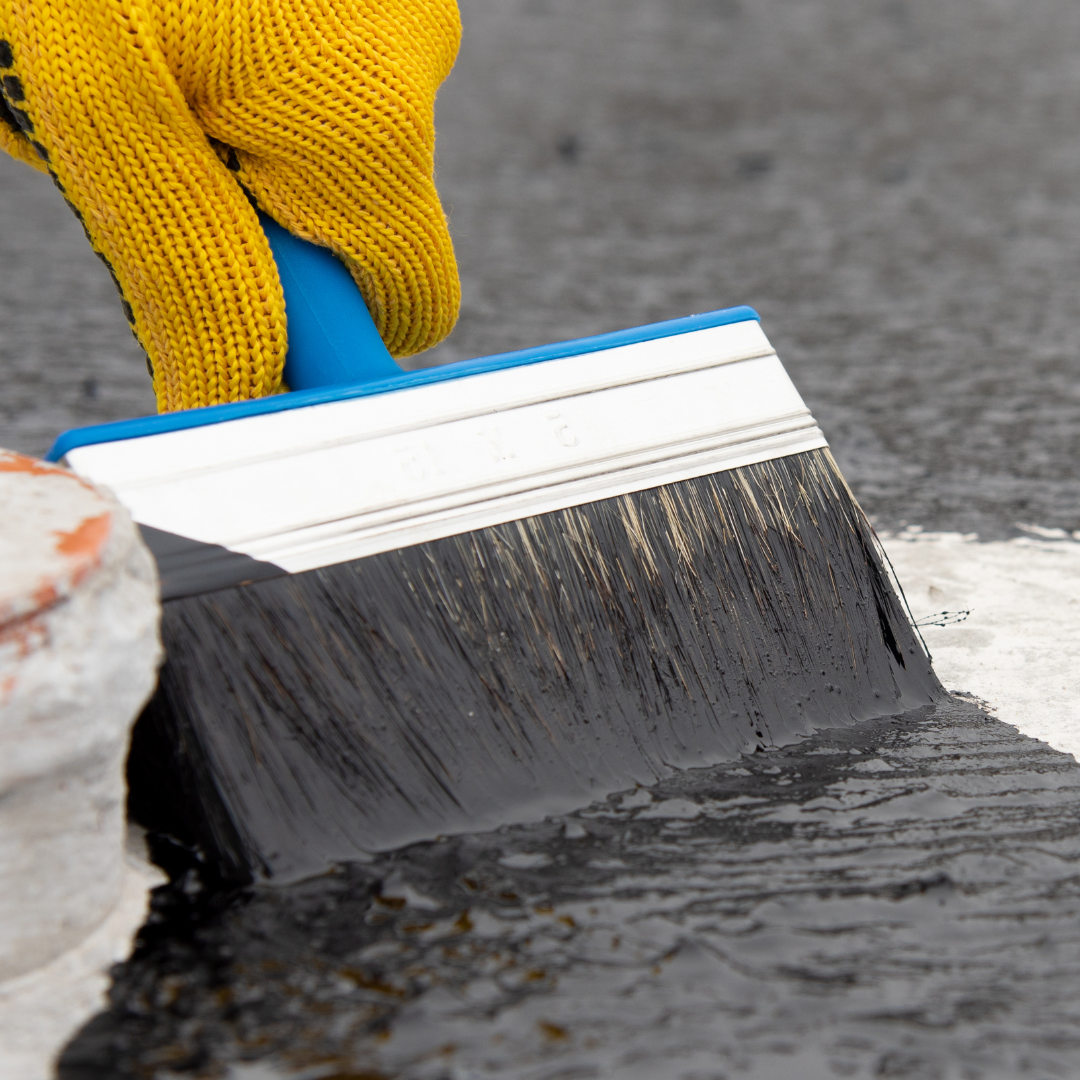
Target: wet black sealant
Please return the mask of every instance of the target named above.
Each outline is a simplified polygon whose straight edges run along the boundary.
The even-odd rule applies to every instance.
[[[952,698],[936,706],[820,733],[792,745],[685,772],[544,822],[420,843],[290,886],[210,894],[194,866],[155,894],[153,914],[133,959],[116,970],[110,1005],[67,1049],[59,1080],[140,1077],[378,1080],[593,1078],[597,1080],[813,1080],[850,1077],[919,1080],[1047,1080],[1080,1075],[1080,888],[1080,765],[984,714],[973,702]]]
[[[129,770],[133,812],[144,824],[199,845],[225,878],[270,877],[283,882],[322,870],[335,861],[440,835],[560,814],[633,783],[653,783],[677,770],[731,759],[758,746],[783,746],[818,730],[926,705],[942,694],[930,664],[883,572],[868,525],[825,451],[813,451],[320,569],[167,603],[163,629],[167,658],[158,694],[136,728]]]

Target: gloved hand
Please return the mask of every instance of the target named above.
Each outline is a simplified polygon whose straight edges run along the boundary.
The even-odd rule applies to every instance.
[[[285,310],[277,270],[245,189],[289,232],[331,248],[349,266],[391,355],[403,358],[439,342],[455,324],[460,286],[449,234],[433,182],[434,98],[456,55],[461,29],[455,0],[0,0],[0,147],[51,174],[117,282],[129,320],[148,355],[160,410],[173,410],[262,396],[278,389],[286,350]]]

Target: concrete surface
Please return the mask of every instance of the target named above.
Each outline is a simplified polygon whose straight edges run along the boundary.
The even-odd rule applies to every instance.
[[[934,662],[935,671],[947,688],[975,692],[990,712],[1026,733],[1080,759],[1080,543],[1062,530],[1037,530],[1044,534],[978,544],[972,535],[907,530],[883,538],[884,544]]]
[[[165,883],[165,875],[148,861],[139,830],[135,827],[124,858],[118,896],[103,918],[85,937],[41,966],[0,982],[0,1074],[7,1080],[47,1080],[55,1075],[57,1058],[66,1043],[81,1025],[106,1005],[112,967],[130,955],[134,935],[148,917],[150,892]]]
[[[978,542],[887,540],[919,614],[971,606],[968,622],[923,630],[949,685],[995,700],[997,715],[1064,742],[1075,737],[1073,683],[1057,681],[1077,640],[1067,604],[1076,591],[1070,540],[1027,534],[1016,523],[1074,533],[1080,518],[1080,6],[1054,0],[462,0],[466,45],[439,102],[439,176],[462,266],[466,305],[454,336],[420,360],[434,363],[746,302],[753,305],[826,433],[857,495],[883,531],[977,534]],[[183,881],[161,896],[140,954],[120,972],[113,1005],[70,1049],[63,1076],[427,1076],[618,1077],[705,1080],[746,1076],[955,1078],[1080,1076],[1080,1004],[1074,964],[1076,764],[960,705],[844,748],[891,767],[854,772],[827,755],[748,762],[746,813],[702,809],[683,836],[624,814],[579,857],[575,829],[466,839],[410,852],[286,893],[211,902],[182,854],[159,847]],[[60,427],[150,411],[149,385],[105,273],[48,181],[0,161],[0,379],[0,443],[40,453]],[[468,901],[455,883],[475,865],[494,883],[478,905],[525,933],[504,948],[488,917],[418,953],[406,924],[453,919]],[[553,914],[585,927],[579,948],[536,926]],[[553,860],[547,870],[494,866],[513,846]],[[873,845],[862,845],[853,777],[866,785]],[[618,936],[642,951],[628,967],[595,944]],[[418,1030],[426,1024],[448,1040],[422,1060]],[[690,796],[659,792],[703,806],[717,794],[706,782]],[[699,1058],[676,1058],[679,1045],[704,1047]],[[725,879],[735,862],[761,875]],[[714,863],[707,896],[692,891]],[[1017,548],[1018,536],[1057,547]]]

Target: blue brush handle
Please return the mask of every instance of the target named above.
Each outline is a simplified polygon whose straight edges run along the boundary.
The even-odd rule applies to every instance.
[[[403,374],[401,369],[390,355],[380,337],[361,294],[345,265],[329,250],[293,236],[260,210],[258,217],[271,246],[283,288],[288,326],[288,348],[283,379],[292,392],[336,385],[357,385]]]

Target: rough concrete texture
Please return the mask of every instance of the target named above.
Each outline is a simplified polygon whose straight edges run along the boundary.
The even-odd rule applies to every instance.
[[[1022,731],[1080,759],[1080,543],[1062,531],[1039,529],[1043,536],[1023,536],[1007,541],[977,543],[972,535],[905,530],[882,540],[933,659],[935,671],[946,687],[976,693],[988,711]]]
[[[344,1077],[717,1080],[744,1077],[1052,1078],[1080,1075],[1076,955],[1077,765],[964,704],[951,709],[761,757],[651,793],[649,806],[681,800],[682,820],[612,805],[571,821],[421,846],[284,892],[209,899],[188,856],[155,840],[179,881],[160,895],[139,954],[119,972],[112,1005],[68,1050],[65,1079],[128,1076]],[[466,44],[439,102],[439,172],[461,262],[466,300],[458,330],[423,362],[460,358],[744,302],[754,304],[864,506],[884,528],[922,527],[1007,542],[1019,523],[1080,529],[1080,65],[1080,5],[1048,0],[462,0]],[[60,427],[150,411],[149,385],[108,280],[48,181],[1,161],[0,443],[40,452]],[[1029,617],[1054,581],[1047,553],[1029,557],[1033,589],[1014,588],[1018,549],[943,541],[908,569],[919,614],[972,605],[969,623],[924,631],[950,685],[991,697],[974,679],[1006,670],[1030,721],[1051,725],[1073,698],[1040,681],[1061,662],[1051,624],[1038,667],[1021,647],[1011,609]],[[994,636],[981,654],[938,639],[965,628]],[[1063,574],[1054,620],[1073,586]],[[948,584],[957,598],[929,603]]]
[[[148,880],[133,876],[125,861],[125,761],[131,725],[153,688],[159,657],[157,581],[153,561],[125,510],[112,497],[59,468],[0,451],[0,503],[4,512],[0,546],[0,1075],[13,1080],[40,1080],[60,1043],[101,1003],[101,968],[88,967],[81,957],[106,952],[105,965],[127,946],[145,914]],[[51,995],[45,978],[31,979],[39,997],[61,994],[72,1006],[62,1014],[29,1006],[14,982],[52,963],[57,965]],[[83,992],[88,979],[96,993]]]
[[[130,954],[133,936],[148,915],[151,890],[163,884],[166,876],[149,862],[137,827],[123,862],[119,894],[102,921],[74,945],[41,966],[0,983],[0,1074],[7,1080],[47,1080],[55,1075],[56,1059],[63,1046],[84,1020],[99,1011],[107,1000],[111,968]]]

